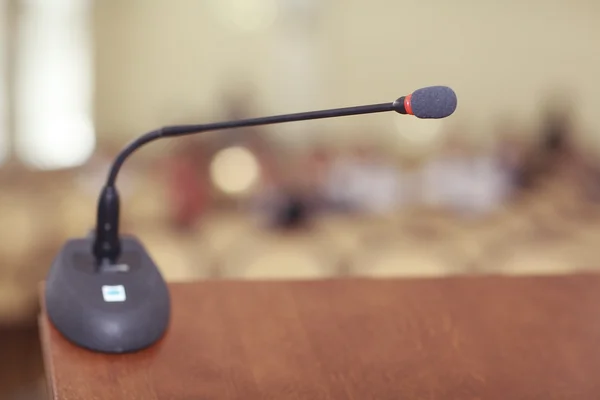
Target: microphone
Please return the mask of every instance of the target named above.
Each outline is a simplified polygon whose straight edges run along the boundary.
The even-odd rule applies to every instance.
[[[158,341],[167,330],[170,317],[170,298],[167,286],[157,267],[139,240],[132,236],[119,234],[119,214],[120,202],[116,184],[118,174],[124,163],[137,149],[156,140],[227,129],[393,111],[426,119],[435,119],[449,117],[456,110],[457,100],[454,90],[443,86],[435,86],[420,89],[393,102],[222,122],[194,125],[167,126],[144,134],[127,145],[115,158],[98,201],[96,228],[88,238],[70,239],[61,249],[50,268],[45,285],[45,304],[48,317],[54,326],[63,336],[76,345],[94,351],[105,353],[129,353],[146,348]]]
[[[451,88],[442,86],[434,86],[419,89],[408,95],[400,98],[394,102],[395,110],[399,113],[413,115],[422,119],[440,119],[452,115],[457,106],[457,96]]]

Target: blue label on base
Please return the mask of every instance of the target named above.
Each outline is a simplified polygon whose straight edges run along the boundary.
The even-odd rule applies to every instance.
[[[111,286],[106,285],[102,286],[103,297],[105,302],[124,302],[126,299],[126,294],[124,286],[120,285]]]

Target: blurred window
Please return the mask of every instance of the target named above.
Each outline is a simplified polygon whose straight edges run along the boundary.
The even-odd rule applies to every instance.
[[[8,68],[7,67],[7,43],[8,29],[7,6],[8,1],[0,1],[0,165],[7,159],[9,143],[8,137],[7,104],[7,81],[6,76]]]
[[[23,162],[35,168],[48,170],[74,167],[85,163],[94,151],[95,137],[92,119],[92,46],[91,29],[92,7],[91,0],[22,0],[20,4],[16,49],[15,134],[16,154]]]

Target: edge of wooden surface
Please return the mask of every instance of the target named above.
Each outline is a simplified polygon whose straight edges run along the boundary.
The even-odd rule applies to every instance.
[[[47,325],[47,321],[45,321],[45,316],[41,313],[38,317],[38,323],[39,335],[42,346],[42,356],[45,372],[46,384],[47,392],[49,400],[56,400],[55,387],[53,368],[50,355],[47,353],[50,351],[49,344],[49,334]]]
[[[448,282],[455,281],[487,281],[487,285],[492,282],[525,281],[534,281],[541,282],[549,280],[559,282],[568,281],[577,276],[577,282],[581,282],[580,277],[594,277],[594,288],[600,284],[600,274],[593,272],[580,272],[571,274],[561,275],[550,274],[546,275],[525,275],[519,276],[499,274],[473,275],[461,275],[441,277],[406,278],[375,278],[361,277],[326,279],[286,280],[248,280],[242,279],[197,281],[193,282],[168,282],[170,288],[178,288],[187,287],[188,293],[193,293],[192,286],[235,285],[276,285],[280,284],[293,285],[315,284],[325,286],[329,284],[371,282],[387,284],[393,282],[427,282],[444,281]],[[62,397],[68,394],[57,386],[55,369],[60,367],[60,363],[54,364],[53,356],[60,352],[53,352],[52,338],[57,336],[46,313],[44,298],[44,282],[39,285],[41,312],[38,317],[39,335],[42,346],[42,353],[46,376],[46,382],[49,399],[59,400],[57,390]],[[58,382],[64,383],[63,379]]]
[[[38,288],[40,303],[40,313],[38,316],[38,333],[41,343],[42,357],[45,373],[47,393],[49,400],[57,400],[55,390],[56,385],[54,379],[53,367],[50,354],[47,353],[51,351],[50,346],[50,340],[48,326],[49,321],[47,320],[44,297],[44,287],[45,283],[41,281]]]

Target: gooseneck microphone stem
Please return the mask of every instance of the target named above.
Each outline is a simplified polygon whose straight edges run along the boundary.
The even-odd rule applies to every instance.
[[[403,112],[398,109],[398,102],[368,105],[290,114],[205,124],[191,125],[169,126],[146,133],[130,143],[116,157],[112,165],[105,185],[101,193],[98,204],[96,231],[93,250],[99,269],[103,265],[116,263],[121,253],[121,247],[119,233],[119,211],[120,205],[118,192],[116,188],[116,182],[119,171],[128,157],[141,147],[153,141],[164,138],[190,135],[210,131],[299,121],[320,119],[344,116],[394,111]]]
[[[113,163],[105,186],[115,186],[118,173],[125,160],[137,149],[146,144],[157,139],[190,135],[209,131],[266,125],[307,120],[323,119],[328,118],[373,113],[394,111],[394,103],[383,103],[379,104],[333,109],[265,117],[246,119],[205,124],[172,126],[168,126],[145,134],[132,142],[119,153]]]

